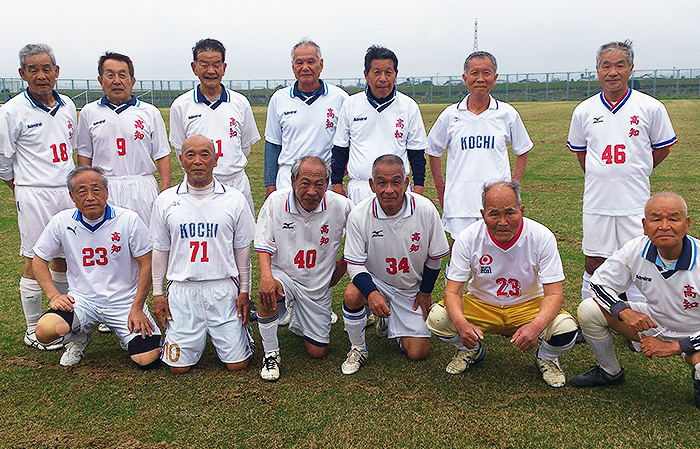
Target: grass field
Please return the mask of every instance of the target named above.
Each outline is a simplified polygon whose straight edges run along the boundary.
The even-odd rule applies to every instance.
[[[354,447],[575,448],[698,447],[698,410],[692,404],[691,369],[678,358],[649,360],[626,349],[623,339],[616,339],[616,351],[627,372],[627,381],[619,387],[580,391],[567,386],[557,390],[545,386],[534,363],[534,352],[522,353],[500,336],[486,336],[487,360],[457,377],[443,372],[455,349],[433,337],[427,361],[409,362],[393,341],[377,339],[372,329],[368,329],[369,361],[355,376],[343,376],[339,370],[349,346],[341,322],[333,326],[328,357],[319,361],[306,357],[303,340],[281,327],[282,377],[277,383],[265,383],[258,374],[262,354],[259,333],[254,332],[259,348],[246,372],[234,374],[227,372],[209,346],[198,366],[188,374],[176,378],[165,368],[142,373],[133,367],[113,335],[97,335],[80,364],[68,369],[58,366],[59,353],[44,353],[28,349],[20,342],[25,328],[17,285],[22,272],[14,201],[8,189],[0,189],[0,423],[0,447],[107,447],[130,448],[153,447]],[[565,308],[573,313],[579,301],[583,258],[581,251],[581,209],[583,176],[575,157],[564,147],[574,103],[515,103],[535,144],[522,184],[526,215],[547,225],[556,234],[565,270]],[[666,101],[680,143],[652,176],[652,191],[673,190],[687,198],[690,217],[700,217],[700,188],[697,183],[700,140],[700,102],[687,100]],[[568,378],[586,370],[595,361],[587,345],[578,345],[561,360]],[[257,208],[263,201],[262,143],[253,146],[248,169]],[[427,130],[446,105],[421,105]],[[346,277],[334,291],[334,308],[339,314]],[[254,107],[259,130],[264,131],[265,108]],[[429,178],[425,195],[435,199],[434,186]],[[433,300],[440,300],[444,286],[438,284]]]

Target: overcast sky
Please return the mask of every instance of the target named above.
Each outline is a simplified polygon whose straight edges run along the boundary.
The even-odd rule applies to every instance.
[[[96,79],[96,60],[106,49],[127,54],[135,61],[137,79],[194,79],[190,68],[191,48],[197,40],[206,37],[218,38],[226,46],[228,67],[225,80],[291,78],[289,49],[302,37],[309,37],[321,46],[325,63],[324,78],[361,77],[364,52],[371,44],[381,44],[395,51],[399,59],[399,76],[460,75],[464,59],[473,49],[474,20],[478,18],[479,49],[489,51],[497,57],[501,74],[518,73],[580,71],[594,69],[595,50],[606,41],[630,39],[634,41],[636,69],[700,68],[700,3],[696,0],[637,0],[633,1],[603,0],[556,1],[494,0],[490,1],[404,0],[295,1],[147,0],[125,0],[114,2],[74,0],[60,1],[35,0],[30,2],[8,0],[3,2],[0,30],[0,77],[17,77],[17,52],[24,44],[42,42],[54,47],[62,78]]]

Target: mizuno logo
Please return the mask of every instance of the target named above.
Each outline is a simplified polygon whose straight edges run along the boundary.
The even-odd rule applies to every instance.
[[[93,126],[105,123],[107,121],[103,119],[104,120],[97,121],[93,123]]]
[[[194,115],[188,116],[188,120],[191,120],[192,119],[201,117],[201,114],[198,114]]]
[[[291,111],[285,111],[284,110],[283,115],[289,115],[297,113],[296,109]]]
[[[372,233],[372,238],[379,237],[383,237],[383,230],[373,230]]]
[[[38,123],[31,124],[27,126],[27,129],[30,129],[42,126],[42,122],[38,122]]]
[[[294,222],[284,222],[282,226],[282,229],[294,229]]]
[[[367,117],[356,117],[352,120],[355,122],[360,121],[366,121],[367,119]]]
[[[593,120],[593,124],[599,123],[603,123],[603,116],[599,116],[601,117],[594,117]]]
[[[77,236],[76,229],[77,228],[72,228],[68,226],[67,225],[67,230],[69,230],[73,232],[75,236],[76,234]]]

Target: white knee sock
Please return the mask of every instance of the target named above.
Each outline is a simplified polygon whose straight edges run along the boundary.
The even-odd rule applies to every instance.
[[[61,272],[50,270],[51,277],[55,287],[56,287],[60,294],[65,295],[68,293],[68,284],[66,272]]]
[[[22,277],[19,283],[19,288],[21,299],[23,309],[27,326],[27,332],[32,333],[35,329],[38,321],[42,313],[42,291],[37,281],[29,278]]]
[[[365,308],[363,308],[358,311],[349,311],[344,305],[342,310],[345,326],[351,346],[356,347],[366,347],[365,336],[365,328],[367,320],[367,313]]]
[[[700,363],[697,363],[695,366],[695,370],[694,375],[696,380],[700,380]]]
[[[258,327],[262,338],[264,353],[268,355],[275,352],[279,353],[279,344],[277,332],[278,330],[278,316],[276,313],[274,316],[266,318],[258,317]]]
[[[589,337],[585,337],[588,344],[600,365],[607,373],[613,376],[620,372],[621,368],[614,353],[614,341],[612,333],[610,333],[604,339],[593,339]]]
[[[592,275],[585,271],[582,278],[582,282],[581,295],[583,301],[585,299],[592,296],[589,290],[589,285],[591,276]]]
[[[459,334],[457,335],[449,338],[445,337],[438,337],[442,340],[448,343],[454,345],[458,350],[462,350],[471,351],[461,342],[461,338]],[[478,349],[478,347],[477,346],[474,350]]]
[[[572,341],[562,346],[554,346],[550,344],[546,341],[542,341],[539,348],[537,353],[537,357],[543,360],[548,360],[552,361],[569,351],[576,343],[576,339],[572,339]]]

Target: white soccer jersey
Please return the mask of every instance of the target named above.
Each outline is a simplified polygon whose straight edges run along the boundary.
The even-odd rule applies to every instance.
[[[254,251],[270,253],[272,260],[272,266],[284,272],[302,288],[310,298],[320,298],[328,291],[336,260],[338,249],[344,235],[346,221],[352,207],[352,201],[331,191],[326,192],[324,198],[314,211],[308,213],[297,203],[292,188],[276,191],[267,198],[260,211],[257,221]]]
[[[585,179],[583,203],[583,213],[599,215],[624,216],[643,213],[644,205],[649,198],[650,190],[649,177],[653,168],[653,150],[668,148],[678,143],[666,109],[661,102],[639,91],[628,89],[627,94],[617,104],[611,104],[602,92],[580,103],[573,112],[567,144],[568,148],[574,152],[586,151],[585,164]]]
[[[603,263],[593,274],[590,281],[592,291],[597,302],[608,311],[616,309],[615,304],[623,301],[618,297],[612,297],[596,286],[608,287],[619,294],[628,290],[631,285],[635,285],[646,298],[650,317],[659,326],[658,331],[668,330],[674,333],[691,337],[689,341],[681,342],[682,349],[687,352],[700,351],[700,267],[697,262],[700,241],[686,234],[681,255],[674,265],[665,267],[658,254],[657,248],[647,236],[640,236],[630,241]]]
[[[323,88],[323,94],[312,97],[306,101],[294,95],[294,85],[277,91],[272,96],[268,106],[265,133],[265,140],[273,144],[281,145],[282,149],[278,159],[278,165],[292,165],[296,159],[305,156],[317,156],[330,163],[333,137],[335,132],[342,105],[348,95],[344,90],[336,86],[320,81]]]
[[[390,285],[403,290],[414,288],[421,283],[425,264],[428,259],[436,260],[445,257],[450,251],[438,211],[430,200],[420,195],[407,192],[405,196],[403,212],[399,217],[388,218],[375,196],[366,199],[355,206],[348,217],[344,257],[349,264],[364,266],[369,273]]]
[[[132,303],[137,291],[139,272],[138,264],[135,259],[150,252],[152,247],[149,241],[148,230],[136,213],[127,209],[107,205],[104,218],[93,226],[85,221],[80,211],[74,208],[61,211],[50,220],[34,247],[35,254],[45,260],[50,260],[65,253],[69,292],[94,303],[106,306],[126,305]]]
[[[187,194],[187,184],[184,182],[161,193],[155,201],[151,219],[150,231],[154,249],[160,251],[170,251],[166,276],[168,280],[178,282],[216,280],[237,277],[239,273],[234,257],[234,248],[243,248],[249,246],[254,236],[254,218],[245,198],[237,189],[225,186],[214,179],[214,195],[201,201],[194,198]]]
[[[144,103],[132,96],[129,102],[115,107],[104,97],[87,105],[81,110],[78,128],[77,151],[78,155],[92,159],[92,165],[98,166],[104,169],[107,176],[119,177],[124,176],[149,175],[155,172],[156,167],[153,161],[168,156],[170,152],[165,125],[159,110],[148,103]]]
[[[244,169],[247,163],[247,155],[251,145],[260,140],[260,136],[255,121],[249,101],[241,94],[224,88],[220,98],[212,103],[200,92],[198,87],[181,95],[173,101],[170,110],[170,141],[178,156],[187,137],[197,134],[204,135],[213,141],[219,157],[214,171],[215,175],[229,176]]]
[[[76,137],[76,108],[71,99],[54,91],[56,105],[50,109],[33,99],[27,90],[0,106],[0,153],[12,162],[12,169],[15,185],[22,186],[45,187],[65,186],[67,175],[75,166],[73,160],[73,150]]]
[[[544,296],[543,285],[563,281],[565,277],[555,237],[549,229],[537,222],[523,217],[520,228],[511,242],[503,244],[491,236],[483,220],[474,223],[461,232],[453,246],[447,278],[457,282],[465,282],[471,277],[468,284],[468,292],[482,301],[499,306],[505,306],[523,303]]]
[[[511,177],[507,143],[510,143],[514,154],[521,155],[526,153],[534,146],[518,113],[512,106],[491,97],[488,109],[477,115],[467,109],[467,96],[460,102],[447,107],[440,115],[428,135],[428,148],[425,153],[439,158],[448,147],[443,217],[479,217],[482,204],[481,193],[482,187],[485,183],[504,180],[509,181]]]
[[[410,168],[407,150],[426,150],[427,140],[422,117],[417,104],[413,99],[397,91],[395,98],[389,106],[379,112],[370,103],[364,91],[352,95],[344,102],[333,141],[333,145],[350,148],[347,169],[349,178],[366,181],[371,177],[372,165],[377,157],[387,154],[393,154],[403,159],[406,174],[410,174]]]

